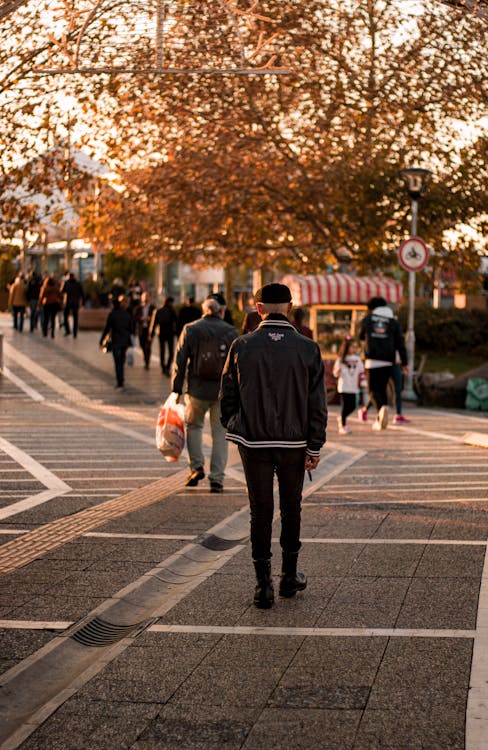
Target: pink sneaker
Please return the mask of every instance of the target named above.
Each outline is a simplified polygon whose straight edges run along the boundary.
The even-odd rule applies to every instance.
[[[396,415],[394,416],[393,423],[396,424],[406,424],[411,422],[412,421],[402,415]]]
[[[368,417],[367,413],[367,409],[364,407],[360,407],[358,410],[358,420],[362,422],[366,422]]]

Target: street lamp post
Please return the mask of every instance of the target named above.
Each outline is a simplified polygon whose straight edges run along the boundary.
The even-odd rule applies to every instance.
[[[409,270],[409,297],[408,316],[407,339],[408,371],[404,390],[401,396],[406,400],[413,401],[417,400],[417,396],[414,390],[413,383],[414,362],[415,354],[415,332],[414,327],[415,305],[415,271]],[[400,176],[404,181],[411,199],[411,237],[415,238],[417,234],[418,212],[418,202],[421,195],[425,189],[432,173],[429,170],[421,168],[408,168],[400,171]]]

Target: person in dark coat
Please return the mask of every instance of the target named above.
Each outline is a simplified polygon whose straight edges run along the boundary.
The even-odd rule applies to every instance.
[[[55,328],[56,316],[60,309],[62,300],[59,283],[55,274],[53,274],[45,279],[41,287],[39,299],[42,306],[42,332],[44,337],[47,337],[49,327],[51,331],[51,337],[54,338],[55,334]]]
[[[61,287],[61,294],[64,300],[64,321],[65,337],[70,335],[69,315],[72,314],[73,322],[73,338],[77,338],[78,328],[78,314],[80,306],[83,306],[85,301],[83,289],[81,284],[76,278],[74,274],[70,272],[67,278],[63,283]]]
[[[207,298],[202,304],[203,315],[200,319],[186,325],[181,333],[178,343],[171,389],[179,398],[184,391],[185,379],[187,384],[185,399],[185,422],[187,430],[187,443],[190,472],[185,485],[193,488],[205,477],[203,443],[203,432],[206,412],[209,412],[212,441],[209,478],[211,493],[222,493],[224,489],[224,479],[228,453],[225,430],[220,423],[220,410],[218,398],[220,377],[230,344],[236,337],[236,329],[224,321],[226,301],[221,294],[216,293]]]
[[[135,328],[143,355],[145,369],[148,370],[150,365],[152,338],[152,334],[151,330],[153,318],[156,311],[155,305],[150,302],[150,297],[148,292],[143,292],[141,296],[141,304],[136,307],[133,313]]]
[[[42,281],[40,276],[33,270],[28,277],[26,295],[30,313],[30,333],[37,329],[37,326],[39,314],[39,297]]]
[[[99,345],[102,349],[109,339],[114,363],[116,379],[116,388],[121,390],[124,386],[124,367],[127,349],[131,346],[131,337],[134,331],[132,314],[123,306],[124,298],[122,295],[112,301],[113,307],[107,317],[106,323],[101,335]]]
[[[254,605],[265,610],[273,605],[274,593],[271,575],[271,544],[274,509],[273,482],[275,472],[278,478],[281,520],[282,571],[279,592],[282,597],[292,597],[307,586],[305,574],[297,572],[297,563],[300,546],[300,525],[302,490],[305,472],[316,468],[320,459],[320,450],[326,439],[327,412],[323,362],[318,345],[297,332],[287,318],[291,310],[291,293],[286,285],[273,283],[264,286],[256,295],[258,311],[263,320],[256,330],[238,338],[231,346],[222,375],[220,392],[221,422],[227,429],[227,440],[237,444],[245,473],[251,512],[251,547],[257,582],[254,598]]]
[[[164,375],[169,376],[174,354],[174,340],[177,327],[177,316],[174,307],[174,297],[168,296],[165,300],[163,305],[153,313],[149,334],[150,338],[153,338],[157,329],[159,329],[160,358],[161,370]]]
[[[313,332],[309,327],[304,324],[305,316],[305,311],[301,308],[297,308],[294,312],[292,320],[293,325],[297,331],[308,338],[313,340]]]
[[[176,333],[178,339],[185,325],[199,319],[201,316],[201,311],[199,307],[195,305],[195,297],[189,296],[181,308],[177,316]]]

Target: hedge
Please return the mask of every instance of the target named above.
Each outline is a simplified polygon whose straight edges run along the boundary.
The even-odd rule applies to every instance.
[[[416,347],[419,351],[446,354],[463,353],[488,357],[488,310],[467,310],[455,308],[443,309],[434,309],[427,305],[422,305],[415,308],[415,333]],[[398,316],[404,332],[406,332],[408,315],[407,308],[401,307]]]

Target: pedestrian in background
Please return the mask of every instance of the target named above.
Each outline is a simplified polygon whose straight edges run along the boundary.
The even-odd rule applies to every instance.
[[[393,419],[393,424],[405,424],[410,423],[411,420],[405,417],[402,412],[403,410],[402,394],[403,388],[403,377],[404,373],[399,352],[396,352],[395,362],[392,369],[392,377],[395,393],[395,400],[396,412]]]
[[[167,296],[162,306],[153,312],[149,333],[151,340],[155,335],[157,328],[159,332],[160,364],[163,375],[170,376],[170,370],[174,355],[174,343],[177,326],[177,316],[174,307],[174,297]]]
[[[124,368],[127,350],[131,345],[131,339],[134,329],[133,318],[128,309],[124,307],[125,298],[122,294],[116,299],[111,300],[113,307],[108,316],[100,338],[99,345],[102,349],[109,341],[114,363],[116,382],[116,389],[123,389],[124,385]]]
[[[23,330],[25,311],[27,304],[27,295],[26,297],[27,286],[23,274],[19,273],[9,288],[8,306],[12,308],[13,320],[13,328],[21,333]]]
[[[312,331],[309,327],[304,324],[305,316],[305,311],[301,308],[297,308],[294,312],[292,320],[293,325],[297,331],[308,338],[313,340],[313,335]]]
[[[271,283],[264,286],[256,294],[258,312],[263,320],[256,330],[238,338],[231,346],[222,376],[220,396],[222,424],[227,428],[227,439],[237,444],[245,473],[251,512],[251,536],[252,554],[257,581],[253,603],[259,608],[270,608],[275,600],[271,573],[271,540],[274,509],[273,487],[274,473],[278,477],[281,524],[282,571],[279,592],[282,597],[291,597],[307,587],[306,575],[297,572],[297,563],[300,546],[301,499],[305,471],[315,469],[319,462],[321,446],[325,443],[327,415],[323,360],[318,345],[298,333],[288,319],[292,307],[290,289],[282,284]]]
[[[178,342],[171,388],[173,392],[181,396],[186,376],[187,382],[185,420],[187,431],[187,442],[190,472],[185,485],[194,488],[205,476],[203,446],[203,431],[205,416],[209,411],[212,442],[209,477],[211,493],[222,493],[224,489],[224,480],[228,454],[225,429],[220,422],[219,387],[221,374],[230,345],[236,337],[235,328],[224,321],[226,302],[222,294],[213,294],[202,303],[203,318],[185,325]]]
[[[52,339],[55,335],[55,330],[56,316],[61,308],[61,296],[59,283],[55,274],[53,273],[45,279],[40,291],[40,302],[42,306],[42,332],[44,337],[47,337],[48,329],[50,329]]]
[[[80,306],[83,306],[85,299],[82,286],[73,273],[69,272],[66,279],[61,286],[61,294],[63,298],[64,308],[64,315],[63,319],[64,325],[64,336],[69,336],[71,332],[69,320],[70,314],[73,319],[73,338],[77,338],[78,328],[78,316]]]
[[[342,407],[341,414],[338,418],[338,424],[339,434],[347,434],[351,433],[351,429],[347,425],[347,417],[355,411],[359,394],[365,373],[363,362],[358,355],[358,343],[353,337],[347,336],[343,341],[339,350],[338,357],[335,362],[333,368],[333,374],[338,380],[338,393],[340,394]]]
[[[147,371],[150,367],[151,347],[152,342],[151,323],[156,310],[155,305],[151,303],[149,292],[143,292],[141,296],[141,303],[135,308],[133,313],[135,329],[143,356],[144,362],[144,367]]]
[[[381,431],[387,427],[389,416],[387,396],[387,385],[391,376],[396,357],[398,351],[404,373],[408,372],[407,361],[407,355],[404,339],[398,321],[394,319],[393,312],[387,305],[386,300],[381,297],[373,297],[368,303],[369,312],[361,323],[359,338],[364,341],[365,361],[365,367],[368,378],[368,388],[371,400],[377,411],[377,416],[373,426],[373,430]]]
[[[40,276],[35,271],[31,271],[27,279],[26,297],[29,309],[30,323],[30,333],[37,329],[37,326],[39,314],[39,296],[42,282]]]
[[[177,317],[176,332],[177,337],[179,337],[185,325],[201,318],[201,308],[195,305],[195,300],[193,296],[189,296],[185,301],[185,304],[180,309]]]
[[[254,298],[249,298],[248,304],[241,328],[241,333],[244,335],[253,331],[258,327],[261,322],[261,318],[258,312],[256,307]]]

